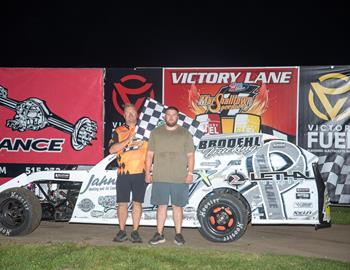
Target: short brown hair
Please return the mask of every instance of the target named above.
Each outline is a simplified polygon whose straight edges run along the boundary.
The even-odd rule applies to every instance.
[[[127,104],[124,104],[124,113],[126,109],[127,108],[131,108],[135,109],[136,112],[137,110],[134,104],[129,103],[125,103]]]
[[[164,112],[165,113],[169,110],[175,110],[178,114],[179,112],[179,111],[177,107],[174,106],[170,106],[166,108]]]

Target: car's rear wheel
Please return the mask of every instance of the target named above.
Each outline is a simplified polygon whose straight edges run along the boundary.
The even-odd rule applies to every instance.
[[[197,213],[201,227],[199,229],[200,233],[208,240],[216,242],[230,242],[239,239],[244,233],[246,229],[249,217],[248,209],[245,206],[238,198],[231,194],[223,193],[213,193],[205,198],[199,205]]]
[[[23,235],[28,234],[35,230],[39,226],[41,219],[42,213],[42,209],[39,201],[32,192],[26,189],[22,188],[11,188],[0,193],[0,233],[4,235],[9,236]]]

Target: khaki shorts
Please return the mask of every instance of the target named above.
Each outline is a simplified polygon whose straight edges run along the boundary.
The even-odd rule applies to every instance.
[[[189,190],[189,185],[184,183],[177,183],[157,182],[153,182],[152,187],[151,200],[151,204],[156,205],[173,205],[183,207],[188,204]]]

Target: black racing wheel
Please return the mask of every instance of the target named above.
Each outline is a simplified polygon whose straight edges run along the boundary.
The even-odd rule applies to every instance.
[[[243,203],[235,195],[226,193],[213,193],[205,198],[200,204],[197,213],[199,221],[201,225],[199,229],[200,233],[208,240],[216,242],[230,242],[239,239],[245,232],[249,218],[249,211]]]

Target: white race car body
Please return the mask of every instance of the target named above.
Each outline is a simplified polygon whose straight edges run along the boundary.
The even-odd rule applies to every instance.
[[[202,227],[199,218],[209,215],[206,210],[216,201],[208,201],[207,205],[202,201],[215,192],[231,193],[231,195],[240,197],[252,224],[319,224],[325,221],[329,221],[329,216],[325,214],[328,200],[325,190],[320,190],[320,180],[316,179],[312,164],[317,163],[318,158],[312,154],[287,141],[278,140],[270,135],[260,134],[223,134],[203,137],[195,153],[195,167],[193,184],[189,187],[190,193],[189,202],[184,208],[183,227]],[[116,201],[116,184],[118,176],[115,166],[110,169],[111,164],[115,164],[115,155],[110,155],[88,170],[51,171],[37,172],[29,175],[23,174],[0,186],[0,193],[10,188],[44,183],[50,185],[49,189],[61,182],[80,182],[81,186],[70,221],[76,223],[117,224]],[[150,204],[150,197],[152,185],[148,185],[143,206],[141,225],[156,225],[156,207]],[[170,206],[165,226],[173,226],[172,213]],[[131,210],[126,224],[132,224]],[[221,227],[213,221],[216,227]]]

